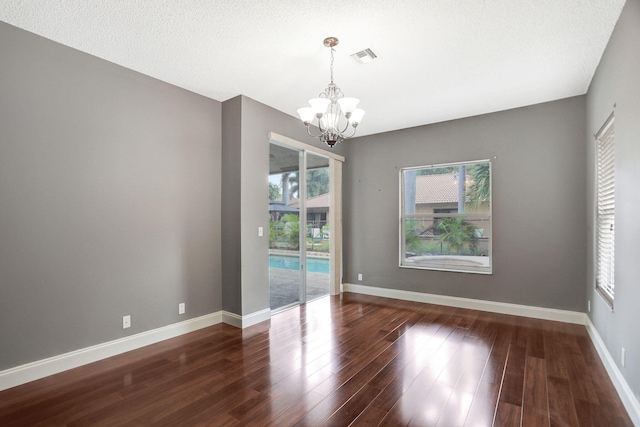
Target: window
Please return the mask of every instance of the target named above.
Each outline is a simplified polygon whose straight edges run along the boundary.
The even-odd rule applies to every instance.
[[[488,160],[472,162],[408,168],[401,169],[400,174],[401,185],[400,210],[400,267],[490,274],[492,270],[491,254],[491,164]]]
[[[614,117],[612,114],[605,124],[596,136],[596,257],[596,288],[603,297],[613,306],[614,294],[614,252],[615,232],[614,228],[615,222],[615,164],[614,129]]]

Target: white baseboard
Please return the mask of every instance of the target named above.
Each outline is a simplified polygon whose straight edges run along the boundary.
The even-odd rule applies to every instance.
[[[640,403],[627,383],[595,327],[588,316],[586,316],[586,328],[611,380],[619,395],[631,419],[636,426],[640,426]]]
[[[225,311],[222,311],[222,322],[224,323],[238,328],[242,328],[242,316],[238,315],[237,314]]]
[[[431,294],[418,292],[374,287],[344,283],[343,288],[345,292],[350,292],[396,299],[419,302],[483,311],[556,321],[584,325],[586,316],[584,313],[570,311],[529,306],[507,303]]]
[[[152,344],[190,332],[220,323],[222,319],[222,312],[217,312],[159,328],[67,353],[8,369],[0,372],[0,391],[55,374]]]
[[[242,316],[237,314],[225,311],[222,311],[222,322],[239,328],[245,328],[270,319],[271,317],[271,310],[268,308],[246,315]]]

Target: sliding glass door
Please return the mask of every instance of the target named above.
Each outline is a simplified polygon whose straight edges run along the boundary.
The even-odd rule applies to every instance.
[[[307,301],[330,294],[330,249],[331,225],[328,220],[330,216],[330,198],[331,187],[329,165],[329,158],[308,152],[306,152],[306,192],[305,196],[306,230],[306,296]]]
[[[270,148],[269,204],[270,225],[269,230],[269,270],[270,304],[272,311],[278,311],[326,295],[330,293],[331,264],[330,253],[331,232],[330,215],[331,186],[329,164],[329,158],[304,150],[272,142]]]
[[[301,261],[300,228],[300,172],[304,152],[271,143],[270,148],[269,205],[270,224],[269,229],[269,266],[270,306],[272,310],[277,310],[298,304],[304,300],[303,289],[303,271]]]

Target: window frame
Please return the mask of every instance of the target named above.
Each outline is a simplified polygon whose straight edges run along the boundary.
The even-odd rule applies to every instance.
[[[405,268],[423,270],[479,274],[489,275],[493,274],[493,255],[492,251],[493,231],[492,215],[493,203],[493,165],[490,159],[447,163],[405,167],[399,169],[399,252],[398,267]],[[428,220],[433,220],[436,216],[441,217],[449,217],[454,218],[461,217],[466,219],[475,220],[479,219],[488,221],[489,225],[487,244],[488,253],[487,257],[489,261],[487,267],[482,267],[460,268],[460,266],[444,265],[408,264],[404,262],[407,259],[406,254],[406,237],[405,226],[407,218],[420,218]],[[434,168],[440,168],[466,166],[470,166],[487,162],[489,166],[489,203],[488,212],[439,213],[423,214],[405,214],[405,172],[407,171]]]
[[[594,285],[597,292],[613,311],[615,296],[615,194],[615,117],[613,112],[607,119],[595,136],[594,188],[595,192],[594,203]],[[612,157],[610,167],[608,171],[609,177],[601,177],[603,158]],[[612,211],[608,215],[601,215],[600,211],[605,201],[600,199],[605,199],[612,197],[612,202],[606,206]],[[608,280],[605,286],[601,285],[601,272],[604,263],[606,264]],[[606,260],[602,258],[601,248],[606,245],[609,252]],[[613,188],[605,195],[600,195],[603,187],[609,187]],[[606,236],[602,235],[604,228],[609,228],[610,233]],[[609,227],[603,226],[600,221],[609,221]],[[610,145],[610,147],[604,147],[607,153],[602,153],[603,145]],[[601,184],[601,178],[609,179],[611,180]],[[607,237],[611,237],[609,242],[602,242]]]

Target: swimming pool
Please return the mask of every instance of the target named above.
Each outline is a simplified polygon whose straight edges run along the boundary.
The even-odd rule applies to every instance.
[[[269,267],[274,268],[279,268],[291,270],[300,270],[300,266],[299,257],[295,256],[277,255],[269,255]],[[314,272],[330,274],[330,263],[328,258],[317,258],[307,257],[307,272]]]

